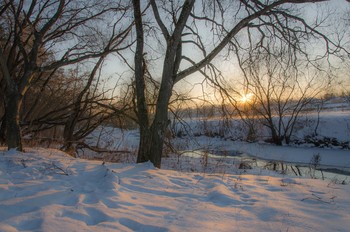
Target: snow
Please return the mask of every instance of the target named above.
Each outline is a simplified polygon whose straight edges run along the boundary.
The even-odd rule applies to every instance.
[[[286,162],[290,163],[294,163],[309,164],[311,159],[314,155],[318,155],[321,157],[320,164],[323,165],[338,167],[350,168],[350,150],[330,149],[310,147],[277,146],[271,144],[263,143],[252,143],[237,141],[230,141],[218,139],[209,139],[203,136],[203,137],[197,140],[198,144],[196,148],[205,147],[209,150],[218,150],[222,152],[231,153],[242,153],[246,155],[251,157],[258,158],[266,160],[274,160]]]
[[[167,156],[162,158],[162,169],[155,169],[151,163],[135,164],[139,135],[137,130],[122,130],[110,127],[100,127],[85,139],[92,146],[109,149],[116,152],[100,154],[82,150],[78,158],[73,158],[59,150],[47,148],[25,148],[26,153],[0,148],[0,232],[28,231],[177,231],[350,231],[350,151],[336,146],[319,148],[305,144],[289,146],[276,146],[263,142],[269,132],[261,125],[257,126],[258,138],[259,142],[254,143],[242,142],[242,138],[246,137],[247,130],[239,119],[232,119],[227,125],[220,119],[210,119],[190,120],[187,125],[176,125],[176,131],[183,130],[182,136],[168,141],[178,153],[167,152]],[[335,101],[327,103],[319,116],[318,136],[333,137],[339,141],[350,142],[350,107],[349,103]],[[301,139],[314,133],[318,115],[311,112],[302,116],[296,128],[294,138]],[[282,165],[283,171],[269,171],[269,165]],[[223,138],[203,136],[204,129],[210,135],[223,135]],[[317,164],[311,164],[316,155],[319,159]],[[344,172],[328,172],[326,168]],[[318,165],[318,170],[312,169],[311,165]]]
[[[335,138],[339,141],[350,141],[350,110],[347,108],[339,110],[333,108],[331,109],[321,111],[319,115],[315,111],[305,112],[299,116],[293,131],[292,140],[296,139],[299,140],[304,139],[304,137],[315,133],[315,129],[317,125],[317,121],[319,120],[319,124],[316,133],[320,136]],[[232,118],[227,121],[221,116],[213,118],[186,119],[186,123],[177,123],[176,127],[176,133],[196,135],[210,134],[223,136],[235,140],[245,140],[248,134],[248,127],[244,124],[240,118]],[[257,119],[254,120],[255,137],[259,142],[271,137],[271,132],[267,127],[263,125],[264,121],[260,121]],[[284,120],[288,119],[288,116],[284,116]],[[335,106],[327,105],[329,107],[333,107]]]
[[[154,168],[151,163],[139,164],[121,164],[79,159],[75,159],[56,149],[28,148],[26,153],[11,151],[0,151],[0,231],[138,231],[310,231],[348,231],[350,226],[350,185],[341,185],[328,181],[284,176],[270,173],[269,175],[235,174],[227,173],[182,172],[171,170]]]

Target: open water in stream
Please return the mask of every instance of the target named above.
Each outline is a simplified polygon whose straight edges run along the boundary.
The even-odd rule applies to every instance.
[[[240,164],[237,166],[241,169],[251,169],[256,168],[274,171],[280,174],[291,176],[297,176],[309,178],[329,180],[342,184],[350,184],[350,168],[333,166],[321,165],[319,163],[321,158],[316,155],[312,158],[308,164],[304,163],[295,163],[282,161],[272,160],[267,160],[247,155],[247,154],[235,151],[227,151],[223,152],[215,150],[211,150],[209,156],[214,159],[217,158],[224,157],[232,160],[233,163]]]

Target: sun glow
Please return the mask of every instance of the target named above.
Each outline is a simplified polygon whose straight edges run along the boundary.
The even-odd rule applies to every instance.
[[[247,103],[251,101],[252,101],[253,94],[252,93],[248,93],[243,95],[242,96],[240,100],[241,103]]]

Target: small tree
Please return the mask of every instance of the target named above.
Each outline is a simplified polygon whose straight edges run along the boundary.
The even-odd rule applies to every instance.
[[[328,83],[328,78],[322,78],[322,73],[318,71],[312,72],[309,67],[302,68],[303,63],[296,60],[294,54],[288,54],[289,49],[274,48],[270,44],[253,50],[245,60],[240,59],[241,67],[245,76],[245,88],[251,96],[251,100],[245,102],[262,123],[264,125],[270,129],[273,144],[282,145],[283,140],[288,144],[293,133],[295,124],[305,108],[321,93]]]

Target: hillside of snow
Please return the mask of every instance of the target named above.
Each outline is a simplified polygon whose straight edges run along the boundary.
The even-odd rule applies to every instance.
[[[350,227],[350,185],[341,185],[334,182],[269,174],[252,175],[246,174],[181,172],[155,169],[150,163],[140,164],[121,164],[75,159],[57,150],[51,149],[28,148],[26,153],[12,151],[0,151],[0,232],[25,231],[125,231],[252,231],[348,231]]]

